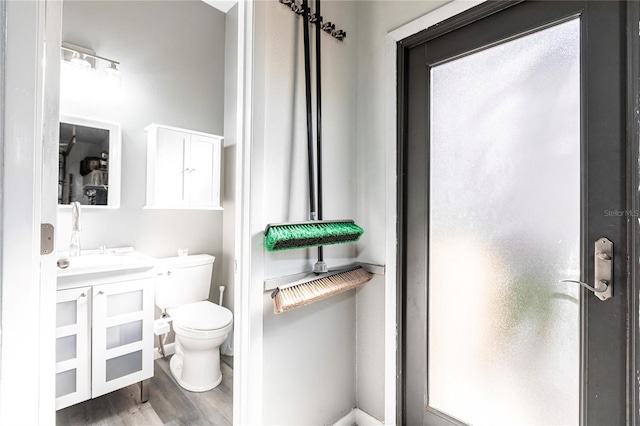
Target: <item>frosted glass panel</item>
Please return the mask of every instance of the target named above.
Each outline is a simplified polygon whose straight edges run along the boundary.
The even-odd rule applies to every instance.
[[[428,405],[467,423],[478,425],[565,425],[578,423],[579,397],[579,286],[557,283],[561,279],[579,279],[580,190],[580,20],[576,19],[431,68],[430,223],[428,333]]]
[[[107,328],[106,339],[106,349],[110,349],[132,343],[142,341],[142,320],[132,322]]]
[[[137,351],[132,353],[106,360],[106,380],[107,382],[142,370],[142,351]]]
[[[143,293],[141,289],[136,291],[109,295],[107,299],[107,317],[111,317],[141,311],[143,306]]]
[[[76,324],[77,322],[77,301],[73,300],[72,301],[62,302],[58,302],[56,305],[56,327],[61,327]]]
[[[77,356],[77,335],[71,335],[70,336],[62,337],[56,339],[56,363],[76,358]]]
[[[56,398],[76,392],[76,369],[73,369],[62,372],[56,374]]]

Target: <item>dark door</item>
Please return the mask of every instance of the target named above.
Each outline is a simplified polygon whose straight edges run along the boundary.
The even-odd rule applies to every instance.
[[[403,421],[407,424],[445,425],[450,424],[558,424],[625,425],[627,413],[627,220],[638,213],[627,210],[625,140],[625,3],[592,1],[544,2],[526,1],[514,5],[494,4],[481,6],[400,43],[400,169],[401,279],[403,287]]]

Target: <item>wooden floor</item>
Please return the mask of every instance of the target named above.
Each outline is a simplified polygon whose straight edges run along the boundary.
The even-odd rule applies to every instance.
[[[187,391],[178,386],[169,371],[169,363],[167,358],[156,360],[154,376],[150,381],[149,402],[139,404],[140,391],[137,384],[85,402],[60,410],[56,414],[57,425],[120,425],[125,426],[138,425],[232,425],[232,408],[233,370],[225,363],[221,363],[223,382],[211,391],[198,393]]]

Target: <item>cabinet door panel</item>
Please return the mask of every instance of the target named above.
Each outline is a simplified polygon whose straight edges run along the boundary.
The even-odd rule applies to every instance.
[[[73,289],[57,291],[56,325],[56,410],[61,409],[90,398],[91,392],[90,367],[91,367],[89,302],[91,287]]]
[[[188,135],[184,133],[168,129],[160,128],[158,134],[156,157],[155,190],[155,202],[159,205],[180,205],[184,204],[185,197],[184,186],[184,179],[186,166],[185,161],[185,152]]]
[[[195,206],[219,206],[219,178],[220,172],[219,168],[220,160],[220,141],[214,138],[198,135],[192,135],[190,146],[190,162],[189,171],[187,178],[188,197],[190,205]]]
[[[66,405],[58,406],[58,399],[65,398],[70,399],[69,396],[75,394],[77,391],[78,382],[77,381],[77,369],[70,369],[56,374],[56,408],[57,410],[73,404],[76,402],[72,402]],[[75,401],[80,402],[81,400]]]
[[[106,381],[109,382],[125,377],[128,375],[134,374],[142,369],[143,357],[142,349],[134,352],[129,353],[106,360]]]
[[[60,363],[66,361],[77,358],[78,351],[77,344],[77,335],[73,334],[72,335],[61,337],[56,338],[56,363]]]
[[[143,310],[143,298],[144,290],[138,290],[129,292],[112,294],[107,296],[107,308],[106,317],[117,317],[131,313],[138,312]]]
[[[92,397],[96,397],[112,391],[149,378],[153,375],[153,309],[154,285],[152,277],[94,287],[93,309],[92,354],[93,373],[92,378]]]
[[[140,342],[143,340],[143,320],[135,321],[113,326],[107,328],[106,335],[106,349],[111,349],[133,343]]]
[[[77,324],[77,299],[65,301],[58,301],[56,307],[56,329],[64,326],[73,325]]]

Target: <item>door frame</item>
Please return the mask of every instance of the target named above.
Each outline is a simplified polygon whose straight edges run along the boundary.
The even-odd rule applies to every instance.
[[[406,94],[402,92],[404,71],[402,58],[407,47],[400,45],[401,41],[474,7],[479,6],[474,13],[469,13],[462,18],[462,22],[469,23],[503,9],[499,3],[454,1],[388,34],[386,38],[386,89],[388,98],[386,118],[387,154],[387,211],[395,213],[393,228],[388,227],[387,236],[388,247],[393,235],[397,256],[391,259],[391,251],[387,250],[387,265],[394,265],[389,270],[386,295],[386,325],[385,330],[386,354],[385,378],[387,383],[391,383],[390,358],[395,360],[395,389],[391,392],[388,385],[385,394],[385,418],[390,419],[392,396],[396,405],[395,420],[397,424],[402,424],[404,416],[404,378],[403,374],[404,350],[403,339],[404,295],[402,269],[404,258],[402,237],[401,233],[404,210],[402,202],[406,171],[406,165],[403,160],[406,114],[403,108]],[[640,4],[627,0],[627,71],[626,110],[627,128],[626,143],[628,172],[627,179],[627,212],[640,212],[640,166],[638,162],[640,153]],[[640,384],[637,379],[640,365],[640,264],[631,261],[627,274],[627,283],[629,298],[629,323],[627,353],[627,424],[638,424],[640,420]],[[628,252],[631,259],[636,259],[640,254],[640,228],[636,214],[627,215],[628,238]],[[524,0],[518,0],[509,3],[517,3]],[[391,353],[391,347],[398,350]],[[395,139],[395,146],[390,144]]]
[[[398,232],[402,215],[400,197],[402,195],[400,186],[402,174],[402,168],[399,162],[402,150],[398,142],[402,140],[399,132],[402,128],[400,118],[398,88],[402,74],[398,73],[398,42],[476,6],[483,4],[486,0],[455,0],[388,33],[385,38],[385,91],[387,100],[385,105],[386,173],[385,178],[386,198],[386,235],[385,244],[386,248],[385,301],[385,329],[384,333],[385,353],[384,381],[385,385],[384,398],[384,412],[385,424],[402,424],[404,399],[403,394],[404,387],[402,369],[403,349],[402,344],[403,326],[403,295],[401,269],[402,254],[400,250],[403,245]]]
[[[10,1],[0,0],[0,111],[2,118],[0,122],[0,209],[0,397],[0,424],[55,424],[55,327],[56,275],[55,253],[40,257],[40,222],[56,223],[57,202],[43,202],[43,195],[51,193],[54,199],[57,191],[42,191],[49,181],[57,185],[58,86],[44,83],[59,80],[59,67],[54,66],[45,73],[44,63],[58,63],[62,17],[62,0]],[[236,275],[234,279],[236,291],[234,337],[238,367],[234,375],[233,415],[235,424],[258,424],[261,420],[261,399],[262,393],[261,370],[261,346],[261,324],[255,324],[256,298],[247,290],[250,274],[250,228],[246,225],[249,212],[253,80],[254,0],[238,1],[238,42],[236,188],[236,221],[238,225],[235,240]]]
[[[629,1],[627,5],[627,95],[627,170],[629,170],[627,189],[628,195],[628,209],[633,212],[640,212],[640,193],[638,189],[640,184],[640,166],[637,160],[640,155],[640,6],[639,2]],[[627,423],[634,425],[640,423],[640,384],[637,379],[638,371],[640,367],[640,291],[640,265],[635,262],[630,262],[630,268],[628,274],[628,291],[631,316],[629,320],[629,339],[627,360],[628,400],[628,408]],[[640,226],[636,217],[632,217],[628,222],[628,252],[631,259],[637,259],[640,254]]]
[[[0,26],[3,32],[0,54],[4,60],[2,64],[3,90],[0,105],[4,125],[0,147],[3,153],[2,176],[2,221],[1,235],[2,271],[1,286],[2,318],[1,322],[0,423],[55,424],[55,321],[50,321],[55,315],[55,251],[45,255],[40,254],[41,222],[55,225],[57,205],[57,145],[58,125],[50,120],[58,115],[58,102],[59,85],[51,83],[59,80],[59,63],[55,62],[45,73],[43,63],[53,61],[59,53],[60,36],[56,29],[61,19],[61,2],[3,2]]]
[[[261,108],[254,99],[254,93],[260,90],[258,82],[263,70],[259,69],[261,61],[255,57],[260,50],[260,40],[255,37],[256,29],[260,24],[259,16],[264,6],[254,0],[241,0],[237,3],[239,8],[238,27],[238,64],[237,91],[236,204],[235,273],[234,290],[235,294],[234,343],[239,352],[236,356],[234,373],[233,422],[238,425],[262,423],[262,350],[263,346],[262,321],[262,286],[253,285],[263,279],[257,276],[261,270],[262,256],[255,256],[256,246],[255,230],[259,213],[256,209],[258,205],[252,199],[261,192],[261,182],[251,175],[255,164],[262,164],[262,152],[257,149],[261,144],[254,139],[261,137],[259,131],[254,133],[254,129],[260,129],[255,123],[253,111]]]

